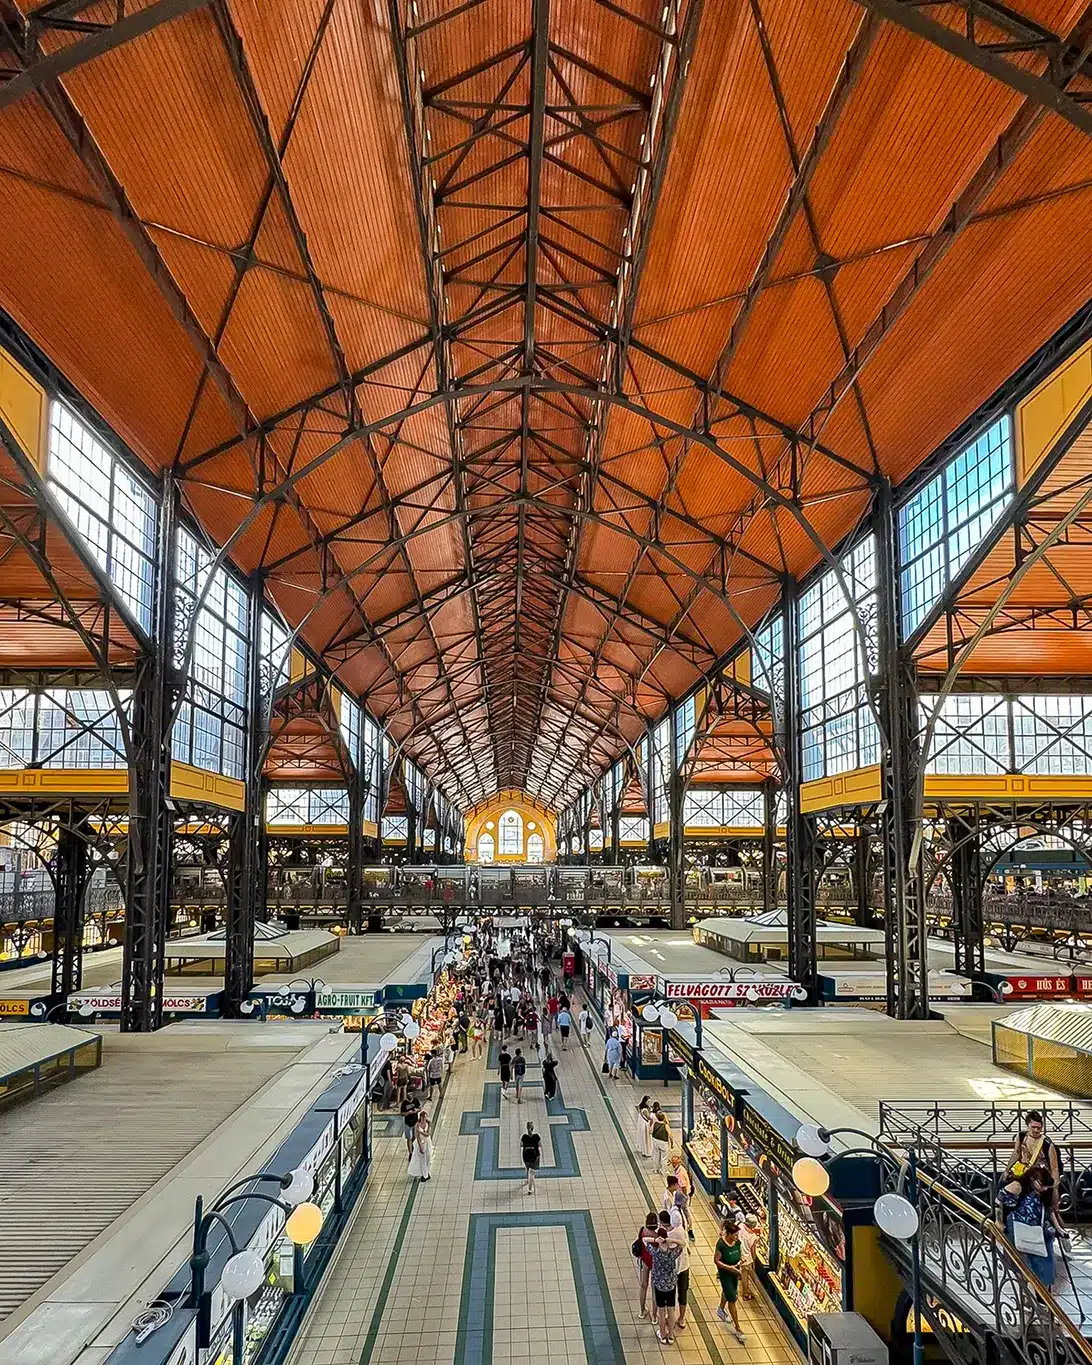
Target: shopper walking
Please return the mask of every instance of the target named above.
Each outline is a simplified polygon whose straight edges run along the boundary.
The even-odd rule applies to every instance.
[[[556,1072],[558,1063],[548,1049],[542,1063],[544,1097],[547,1101],[552,1099],[556,1096],[557,1090]]]
[[[582,1046],[587,1046],[590,1042],[593,1026],[593,1020],[592,1015],[586,1004],[582,1008],[578,1017],[578,1032]]]
[[[666,1228],[660,1225],[656,1239],[649,1242],[651,1261],[650,1276],[657,1316],[657,1337],[661,1344],[671,1344],[677,1298],[678,1263],[681,1252],[679,1245],[668,1240]]]
[[[512,1071],[515,1081],[515,1087],[517,1103],[522,1104],[522,1091],[524,1079],[526,1072],[526,1060],[523,1055],[521,1048],[517,1047],[515,1053],[512,1064]]]
[[[507,1097],[508,1088],[511,1081],[512,1067],[512,1057],[505,1042],[502,1046],[498,1061],[502,1097]]]
[[[442,1090],[442,1085],[444,1073],[444,1056],[439,1048],[434,1048],[430,1053],[426,1062],[426,1077],[428,1084],[428,1099],[431,1104],[434,1097],[433,1090]]]
[[[404,1135],[407,1146],[407,1158],[411,1157],[415,1136],[415,1132],[419,1116],[419,1104],[417,1098],[407,1094],[400,1107],[404,1125]]]
[[[654,1320],[655,1315],[654,1308],[649,1308],[648,1299],[652,1259],[649,1243],[658,1236],[658,1214],[651,1210],[646,1216],[644,1223],[639,1229],[631,1249],[634,1258],[639,1292],[639,1320]]]
[[[614,1079],[618,1079],[622,1058],[622,1047],[621,1042],[616,1033],[612,1031],[606,1042],[606,1058],[609,1074]]]
[[[423,1183],[431,1179],[431,1168],[433,1153],[430,1122],[427,1109],[422,1106],[414,1132],[414,1141],[410,1154],[408,1169],[409,1175],[418,1179]]]
[[[755,1253],[759,1238],[760,1223],[756,1214],[748,1214],[740,1231],[740,1238],[742,1249],[740,1285],[743,1299],[752,1301],[755,1297]]]
[[[668,1156],[670,1148],[671,1134],[669,1124],[658,1103],[654,1103],[652,1113],[651,1138],[652,1154],[656,1171],[660,1174],[666,1174]]]
[[[475,1018],[471,1024],[469,1032],[470,1046],[470,1054],[473,1059],[480,1059],[483,1053],[483,1047],[484,1029],[480,1019]]]
[[[740,1327],[737,1304],[741,1276],[742,1248],[738,1226],[733,1220],[725,1219],[721,1226],[720,1237],[715,1247],[714,1261],[721,1287],[721,1301],[716,1314],[723,1321],[727,1321],[730,1314],[736,1340],[742,1344],[746,1338]]]
[[[1058,1216],[1055,1195],[1055,1187],[1046,1165],[1036,1165],[1017,1177],[1012,1175],[999,1193],[998,1200],[1005,1215],[1006,1233],[1027,1266],[1048,1290],[1052,1287],[1056,1272],[1054,1250],[1056,1238],[1068,1235]]]
[[[559,1031],[561,1035],[561,1045],[562,1051],[567,1051],[567,1043],[571,1026],[571,1015],[567,1006],[564,1008],[560,1008],[557,1015],[557,1022]]]
[[[539,1168],[541,1152],[541,1138],[534,1130],[534,1122],[528,1122],[525,1131],[521,1136],[522,1157],[527,1177],[526,1194],[532,1194],[535,1186],[535,1174]]]
[[[636,1109],[635,1127],[637,1151],[646,1158],[652,1155],[651,1129],[652,1125],[652,1112],[649,1095],[644,1095]]]

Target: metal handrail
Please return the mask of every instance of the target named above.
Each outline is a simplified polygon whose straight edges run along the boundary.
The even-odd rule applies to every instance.
[[[919,1167],[917,1174],[917,1204],[920,1222],[921,1268],[927,1291],[923,1312],[937,1336],[951,1339],[952,1352],[959,1354],[958,1335],[943,1318],[943,1311],[958,1319],[962,1327],[990,1329],[1010,1343],[1021,1343],[1016,1353],[1031,1361],[1047,1360],[1056,1365],[1092,1365],[1092,1349],[1061,1304],[1029,1270],[999,1224]],[[883,1178],[887,1189],[902,1190],[908,1168],[907,1159],[893,1151],[891,1164],[883,1163]],[[906,1258],[905,1244],[886,1237],[882,1238],[893,1260],[900,1263]],[[928,1299],[935,1293],[936,1304]]]

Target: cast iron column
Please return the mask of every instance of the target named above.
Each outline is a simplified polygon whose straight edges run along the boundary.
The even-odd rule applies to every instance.
[[[917,695],[911,660],[904,658],[900,645],[900,618],[896,513],[890,483],[884,479],[878,491],[874,517],[876,545],[878,686],[877,693],[883,735],[881,739],[881,768],[882,782],[881,833],[883,854],[885,927],[887,938],[887,1012],[897,1018],[927,1018],[929,1013],[925,925],[920,862],[910,867],[914,825],[914,793],[919,757]]]
[[[777,908],[777,879],[775,857],[777,818],[777,786],[772,782],[765,782],[763,786],[763,833],[761,853],[761,877],[762,913],[769,913]]]
[[[789,975],[808,991],[809,1000],[814,1003],[817,997],[816,922],[815,820],[801,810],[800,787],[802,772],[802,733],[800,707],[798,591],[795,581],[787,579],[783,592],[783,623],[784,663],[782,713],[782,745],[786,768],[787,811],[786,834],[788,869],[788,933]]]
[[[175,669],[175,567],[177,492],[169,475],[164,480],[159,519],[154,651],[139,661],[133,695],[131,729],[134,752],[129,770],[129,818],[126,866],[126,901],[120,1027],[122,1031],[151,1031],[161,1026],[165,944],[171,913],[170,886],[171,872],[172,815],[170,806],[171,720],[180,682]]]
[[[953,817],[948,823],[948,835],[952,848],[948,871],[952,894],[956,954],[955,967],[958,972],[971,977],[980,976],[984,971],[984,935],[983,890],[980,857],[980,837],[976,813]]]
[[[264,815],[263,786],[265,709],[256,628],[263,598],[261,578],[254,578],[249,585],[248,602],[251,626],[247,668],[247,718],[244,808],[232,821],[229,842],[225,935],[225,973],[224,1014],[237,1018],[240,1006],[253,988],[254,936],[259,907],[267,903],[267,868],[262,856]]]
[[[862,822],[859,826],[854,842],[855,921],[859,927],[871,927],[873,919],[871,901],[871,830]]]
[[[53,996],[64,999],[80,988],[82,976],[82,946],[85,898],[90,875],[87,843],[67,826],[59,828],[53,877],[55,888],[54,932],[51,991]]]

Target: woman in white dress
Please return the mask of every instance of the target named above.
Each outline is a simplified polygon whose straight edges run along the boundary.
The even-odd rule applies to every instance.
[[[652,1157],[652,1142],[651,1138],[652,1120],[652,1114],[649,1097],[645,1095],[641,1100],[636,1112],[636,1145],[639,1152],[646,1157]]]
[[[409,1159],[408,1174],[425,1182],[431,1178],[431,1167],[433,1155],[433,1145],[430,1133],[430,1122],[427,1109],[421,1108],[414,1134],[414,1139]]]

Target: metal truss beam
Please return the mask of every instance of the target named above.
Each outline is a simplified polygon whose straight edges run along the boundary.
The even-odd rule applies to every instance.
[[[0,103],[0,109],[16,103],[81,66],[182,15],[205,7],[211,0],[152,0],[144,6],[124,0],[114,0],[114,18],[102,20],[102,5],[93,0],[67,4],[47,3],[21,16],[12,8],[0,7]],[[59,33],[83,35],[45,54],[38,43],[42,35]],[[79,19],[80,13],[94,9],[94,19]]]
[[[943,0],[929,7],[956,19],[956,24],[946,24],[909,0],[856,0],[876,14],[1003,83],[1037,105],[1056,114],[1086,134],[1092,135],[1092,112],[1067,92],[1076,74],[1090,75],[1087,65],[1092,46],[1088,9],[1065,39],[1001,5],[974,0]],[[1028,60],[1029,54],[1037,58],[1034,69]]]

